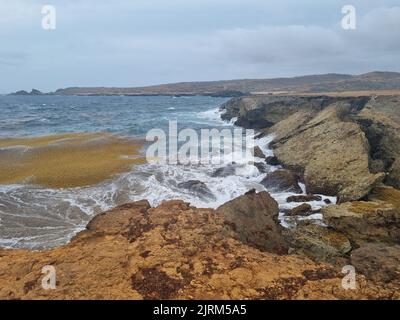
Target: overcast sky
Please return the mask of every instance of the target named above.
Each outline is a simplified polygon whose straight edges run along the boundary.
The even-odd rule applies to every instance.
[[[49,0],[45,1],[29,0],[0,0],[0,93],[7,93],[15,90],[37,88],[43,91],[52,91],[58,88],[73,86],[137,86],[171,82],[247,78],[267,78],[332,72],[357,74],[377,70],[400,71],[400,0],[227,0]],[[341,29],[342,5],[351,4],[357,9],[357,21],[356,30],[345,30]],[[46,31],[41,27],[42,19],[41,9],[46,3],[56,7],[56,30]]]

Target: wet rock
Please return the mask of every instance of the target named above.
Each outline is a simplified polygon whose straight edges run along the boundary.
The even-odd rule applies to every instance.
[[[326,198],[323,200],[325,204],[331,204],[332,202],[330,199]]]
[[[234,164],[229,164],[225,166],[217,169],[212,173],[212,177],[225,177],[233,175],[235,175],[236,170],[237,166]]]
[[[304,203],[292,209],[288,212],[288,215],[295,216],[304,216],[308,215],[313,214],[311,205],[307,203]]]
[[[266,157],[265,155],[259,146],[255,146],[253,150],[253,156],[256,157],[260,158],[264,158]]]
[[[274,141],[272,145],[276,156],[284,166],[291,168],[297,168],[300,172],[304,172],[304,178],[306,186],[308,192],[333,196],[337,194],[339,202],[343,202],[361,199],[369,193],[372,188],[382,181],[384,173],[371,174],[369,170],[369,143],[359,125],[345,120],[346,116],[351,113],[352,105],[348,103],[335,103],[326,108],[305,124],[294,131],[290,127],[288,134],[284,135],[281,127],[281,138]]]
[[[198,196],[199,197],[205,199],[216,200],[216,198],[212,192],[206,185],[205,183],[197,180],[191,180],[181,183],[179,183],[178,186],[179,188],[186,189],[192,192]]]
[[[302,193],[302,190],[298,183],[298,177],[292,172],[288,170],[284,169],[279,169],[267,174],[266,176],[261,182],[262,185],[269,190],[276,191],[282,191],[298,193]]]
[[[296,228],[285,230],[284,233],[285,238],[289,243],[293,251],[298,254],[302,254],[310,257],[318,261],[323,261],[330,262],[336,257],[341,257],[348,253],[352,249],[349,239],[344,235],[326,227],[306,222],[299,224]]]
[[[366,243],[351,253],[351,263],[356,269],[356,271],[362,273],[368,278],[374,281],[380,281],[386,283],[400,283],[400,245],[389,246],[381,243]]]
[[[278,157],[273,156],[269,156],[265,158],[266,163],[272,166],[276,166],[280,164],[278,159],[276,158]]]
[[[266,191],[258,193],[252,192],[228,202],[218,208],[217,213],[224,218],[229,233],[244,243],[251,245],[264,251],[268,251],[278,253],[287,253],[287,248],[281,234],[282,229],[279,224],[278,219],[279,208],[277,203]]]
[[[318,195],[301,195],[297,196],[291,196],[287,198],[287,202],[304,202],[317,201],[321,201],[322,199],[322,197]]]
[[[359,246],[366,242],[376,241],[390,243],[400,242],[400,211],[393,205],[387,202],[376,201],[359,201],[355,202],[351,202],[338,205],[331,205],[322,209],[324,222],[334,229],[343,233],[354,243]]]
[[[255,163],[253,165],[257,168],[260,173],[267,173],[269,171],[267,165],[265,163],[259,162],[254,162]]]

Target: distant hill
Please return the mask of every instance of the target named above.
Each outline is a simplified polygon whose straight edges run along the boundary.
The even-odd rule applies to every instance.
[[[178,83],[157,85],[144,87],[121,88],[113,87],[73,87],[57,90],[51,94],[62,95],[204,95],[227,96],[237,96],[249,93],[277,93],[281,92],[294,93],[309,93],[347,91],[374,90],[379,90],[400,89],[400,73],[394,72],[373,72],[360,75],[332,74],[311,75],[288,78],[260,79],[227,80],[221,81],[193,82],[184,82]]]

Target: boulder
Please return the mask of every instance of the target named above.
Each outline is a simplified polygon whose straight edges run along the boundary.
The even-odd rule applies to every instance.
[[[292,209],[288,212],[288,215],[293,216],[304,216],[312,214],[312,209],[311,205],[307,203],[304,203]]]
[[[265,154],[263,152],[259,146],[255,146],[253,150],[253,156],[255,157],[262,158],[266,158]]]
[[[324,207],[322,210],[324,221],[327,225],[344,234],[355,244],[359,246],[366,242],[376,241],[390,243],[396,243],[400,242],[400,211],[393,205],[387,202],[375,201],[358,201]]]
[[[318,195],[300,195],[296,196],[291,196],[287,198],[287,202],[302,202],[317,201],[321,201],[322,199],[322,197]]]
[[[278,157],[273,156],[269,156],[265,158],[265,162],[270,165],[272,166],[276,166],[280,164],[278,159],[276,158]]]
[[[190,181],[183,182],[178,184],[178,187],[192,192],[197,196],[200,198],[212,200],[216,200],[215,196],[212,192],[206,185],[205,183],[197,180],[188,180]]]
[[[217,169],[213,172],[211,176],[214,177],[225,177],[233,175],[235,175],[237,165],[236,167],[234,163],[233,163]]]
[[[308,256],[318,261],[324,261],[329,262],[336,257],[342,257],[348,253],[352,249],[349,239],[344,235],[329,228],[307,222],[298,224],[296,228],[284,230],[284,238],[289,242],[292,252]]]
[[[389,246],[381,243],[366,243],[351,253],[351,263],[356,269],[356,271],[361,273],[371,280],[387,283],[400,283],[400,246],[398,245]]]
[[[265,173],[269,172],[268,168],[266,164],[261,162],[254,162],[253,165],[257,168],[260,173]]]
[[[279,208],[277,202],[265,191],[258,193],[253,191],[230,201],[219,207],[216,211],[224,219],[228,234],[247,244],[255,247],[261,250],[283,254],[287,252],[287,247],[282,235],[282,229],[278,221]]]
[[[302,193],[302,190],[298,183],[298,178],[296,174],[289,170],[283,169],[278,169],[278,170],[268,173],[265,177],[260,183],[267,189],[272,191],[276,191],[280,192],[281,191],[298,193]]]
[[[285,167],[293,168],[304,174],[304,179],[308,193],[326,194],[331,196],[338,195],[338,202],[343,202],[361,199],[369,193],[371,189],[384,178],[384,173],[371,174],[369,170],[369,143],[359,125],[345,120],[346,115],[351,112],[351,105],[347,103],[335,103],[321,111],[311,120],[293,132],[291,131],[286,135],[281,134],[281,138],[274,141],[272,147],[276,156]]]

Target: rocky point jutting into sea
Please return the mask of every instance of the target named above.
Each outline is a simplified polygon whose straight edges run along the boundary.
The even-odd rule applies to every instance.
[[[290,190],[295,194],[286,200],[299,205],[283,213],[293,221],[294,227],[285,228],[280,224],[278,203],[269,192],[252,190],[214,209],[196,208],[181,200],[170,200],[153,207],[145,200],[128,203],[98,215],[91,220],[87,227],[64,246],[40,251],[21,249],[0,249],[0,298],[17,299],[86,299],[298,299],[400,299],[400,96],[381,95],[353,96],[294,96],[252,95],[230,100],[221,107],[224,120],[234,120],[238,126],[260,130],[259,137],[274,134],[274,139],[270,144],[275,156],[265,157],[265,162],[281,166],[276,170],[265,174],[262,184]],[[302,219],[313,212],[310,202],[322,199],[320,195],[337,196],[338,202],[329,204],[321,209],[322,220]],[[57,289],[44,291],[41,286],[42,266],[53,265],[57,271]],[[346,290],[342,285],[342,268],[347,265],[355,266],[357,287]],[[302,183],[308,194],[302,192]]]

